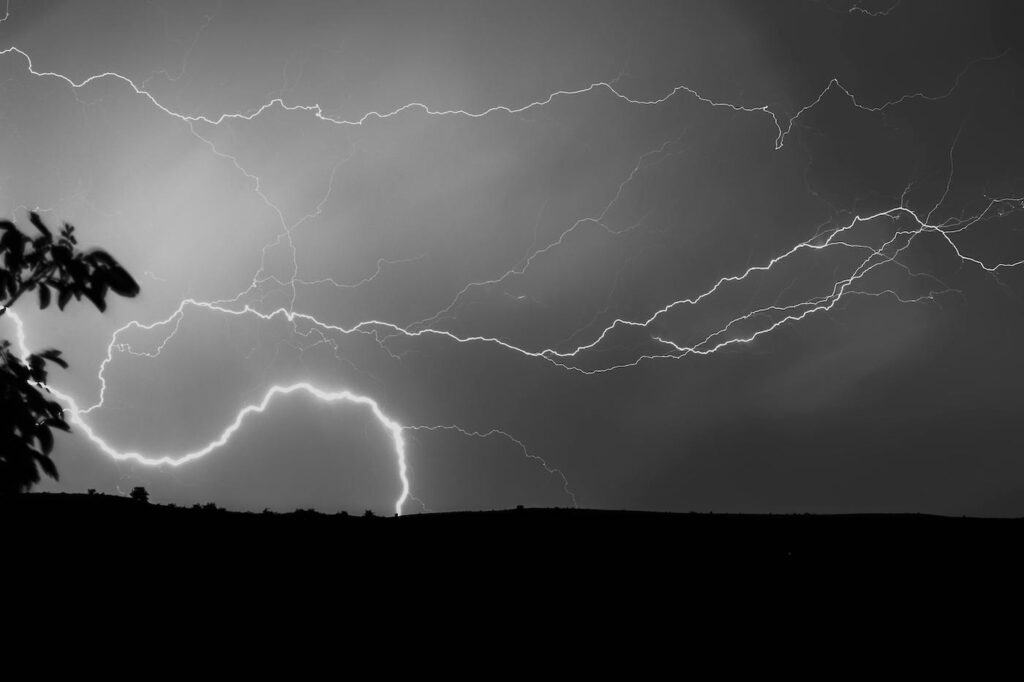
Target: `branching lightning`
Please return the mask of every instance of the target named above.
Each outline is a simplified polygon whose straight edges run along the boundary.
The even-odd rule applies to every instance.
[[[781,327],[829,310],[850,297],[887,297],[905,304],[926,303],[957,292],[926,274],[913,272],[899,259],[915,241],[929,234],[943,241],[960,261],[992,274],[1024,264],[1024,260],[990,263],[962,251],[955,237],[988,219],[1024,209],[1024,196],[993,197],[975,214],[934,222],[953,185],[953,155],[963,127],[951,143],[948,181],[941,197],[926,213],[907,206],[906,191],[897,206],[855,217],[843,224],[825,229],[764,262],[721,277],[703,291],[670,301],[642,318],[615,318],[586,342],[572,347],[526,348],[496,337],[458,334],[437,326],[452,317],[467,292],[523,276],[539,258],[564,246],[569,235],[590,225],[616,238],[644,224],[644,216],[628,227],[613,230],[605,221],[627,187],[648,169],[685,150],[685,133],[641,155],[609,201],[596,214],[578,219],[547,244],[535,249],[501,275],[465,284],[441,310],[409,324],[372,319],[345,326],[332,324],[295,309],[297,285],[355,289],[376,280],[389,267],[425,259],[425,253],[398,259],[378,259],[374,273],[348,283],[326,278],[309,280],[301,278],[292,231],[319,216],[334,189],[337,173],[349,157],[333,165],[326,192],[312,211],[290,225],[282,210],[263,192],[261,180],[197,129],[198,124],[215,127],[231,121],[250,121],[273,109],[341,126],[360,126],[374,122],[382,123],[403,113],[431,116],[478,118],[495,115],[515,115],[546,106],[557,99],[602,93],[628,106],[654,107],[684,95],[707,107],[766,117],[772,122],[775,150],[781,150],[800,119],[833,92],[841,94],[855,109],[878,114],[913,100],[936,102],[951,96],[971,67],[1000,56],[977,59],[955,74],[947,89],[936,93],[913,92],[879,104],[864,104],[837,78],[830,79],[816,97],[788,116],[766,104],[752,105],[714,99],[685,84],[677,85],[654,99],[640,99],[624,94],[616,79],[556,91],[526,104],[492,106],[476,111],[440,108],[414,101],[389,111],[371,111],[351,120],[328,115],[319,104],[295,104],[276,97],[249,111],[221,113],[214,116],[183,114],[164,105],[146,88],[152,76],[139,83],[119,73],[107,71],[77,81],[58,72],[37,70],[30,55],[15,45],[0,51],[0,56],[20,57],[33,77],[57,79],[77,91],[103,79],[120,82],[164,114],[182,123],[212,154],[233,166],[277,219],[281,228],[275,240],[262,247],[261,264],[247,287],[231,298],[209,301],[184,297],[169,315],[151,322],[132,321],[114,331],[97,374],[99,389],[97,401],[83,408],[73,397],[52,386],[47,387],[67,407],[71,423],[109,458],[151,466],[177,467],[204,457],[228,443],[250,416],[264,413],[276,397],[302,393],[326,403],[343,402],[366,407],[391,438],[402,490],[393,507],[398,515],[411,495],[405,431],[452,431],[471,438],[501,437],[516,445],[527,459],[537,462],[547,473],[560,478],[564,492],[575,507],[577,500],[563,471],[527,449],[523,442],[502,429],[476,430],[456,425],[401,425],[374,398],[344,389],[329,390],[306,382],[271,386],[259,401],[242,407],[221,434],[198,449],[176,454],[151,454],[119,450],[96,432],[86,418],[104,406],[107,392],[106,371],[119,353],[156,358],[175,337],[188,310],[202,309],[226,316],[287,320],[296,335],[338,348],[330,336],[365,335],[392,358],[399,358],[389,347],[390,339],[432,336],[454,344],[486,344],[572,372],[589,376],[632,367],[642,362],[711,355],[731,346],[746,344]],[[798,255],[840,250],[864,256],[820,294],[797,301],[750,308],[689,345],[647,331],[654,352],[641,351],[629,360],[600,365],[582,363],[618,331],[629,329],[644,331],[675,309],[697,306],[729,287],[773,270]],[[870,289],[868,276],[890,267],[899,269],[911,278],[932,278],[935,286],[922,294],[906,295],[891,287]],[[857,226],[886,220],[894,226],[891,236],[878,247],[853,237]],[[283,243],[293,257],[287,280],[266,273],[267,252]],[[289,305],[265,311],[248,298],[267,286],[291,293]],[[132,329],[161,335],[152,350],[137,350],[121,339]],[[7,313],[16,326],[18,349],[24,358],[31,350],[22,319],[12,310]],[[871,13],[855,3],[848,12],[884,17],[901,5],[899,0],[888,9]],[[172,80],[184,76],[194,41],[185,53],[179,73],[161,75]]]
[[[900,6],[902,0],[897,0],[887,8],[879,10],[869,10],[862,7],[859,2],[849,8],[848,13],[852,14],[857,13],[865,15],[869,17],[883,17],[888,16]]]

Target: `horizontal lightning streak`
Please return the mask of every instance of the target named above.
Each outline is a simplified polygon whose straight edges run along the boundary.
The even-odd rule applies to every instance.
[[[576,222],[550,244],[531,253],[520,266],[495,279],[467,284],[447,307],[432,316],[406,326],[379,320],[365,320],[349,327],[327,324],[310,315],[295,311],[295,284],[332,284],[338,288],[355,288],[380,276],[384,264],[405,263],[423,256],[397,261],[378,260],[376,273],[350,286],[327,279],[308,281],[300,280],[291,230],[320,214],[333,188],[335,172],[344,160],[334,167],[327,192],[313,213],[289,226],[281,210],[263,193],[259,177],[245,170],[235,157],[221,151],[195,128],[198,123],[218,126],[227,121],[252,120],[272,108],[307,114],[330,124],[359,126],[372,120],[385,120],[410,111],[432,116],[480,118],[494,114],[517,114],[552,103],[555,99],[602,91],[629,105],[656,106],[684,93],[706,106],[771,117],[776,132],[774,147],[780,150],[799,119],[836,89],[857,109],[876,113],[911,100],[937,101],[951,96],[968,70],[977,63],[997,59],[1003,55],[975,60],[958,72],[948,90],[937,94],[914,92],[875,106],[865,105],[836,78],[831,79],[815,98],[786,119],[765,105],[749,106],[713,99],[686,85],[678,85],[656,99],[631,99],[617,88],[616,81],[593,83],[581,88],[555,91],[541,99],[519,106],[498,105],[474,112],[458,109],[436,109],[416,101],[386,112],[371,111],[352,121],[327,115],[319,104],[287,104],[282,97],[273,99],[246,113],[223,113],[215,117],[182,114],[162,105],[145,87],[116,72],[99,73],[78,81],[57,72],[36,70],[30,55],[14,45],[1,51],[0,56],[15,54],[25,59],[31,75],[59,79],[77,91],[103,78],[120,81],[167,115],[188,125],[190,132],[253,183],[255,192],[278,217],[283,229],[276,241],[263,247],[261,265],[248,288],[232,298],[219,301],[182,300],[170,315],[147,325],[135,320],[114,331],[99,371],[100,391],[97,403],[82,409],[72,397],[52,387],[47,388],[68,406],[72,422],[103,452],[117,461],[129,460],[150,466],[178,466],[205,456],[228,442],[249,415],[263,413],[276,396],[302,392],[327,403],[347,402],[367,407],[390,434],[398,463],[402,492],[394,507],[398,515],[409,496],[404,430],[453,430],[469,437],[501,436],[519,445],[525,457],[539,461],[548,473],[560,475],[565,492],[577,504],[564,473],[528,451],[521,441],[501,430],[473,431],[454,425],[403,426],[385,414],[375,399],[346,390],[326,390],[305,382],[271,387],[259,402],[243,407],[222,434],[200,449],[178,455],[149,456],[138,452],[120,452],[97,434],[83,417],[104,404],[106,389],[105,372],[116,351],[156,358],[179,329],[188,306],[233,316],[250,315],[266,320],[282,317],[294,325],[298,320],[324,332],[373,335],[382,349],[391,336],[438,336],[457,343],[488,343],[529,358],[544,360],[560,368],[588,375],[633,366],[646,359],[665,358],[676,359],[689,354],[708,355],[732,344],[749,342],[787,323],[798,321],[816,312],[830,309],[846,295],[891,296],[902,302],[922,302],[948,290],[933,291],[919,298],[904,298],[891,289],[879,292],[854,291],[849,287],[880,266],[893,261],[921,233],[939,233],[963,262],[970,262],[991,273],[1022,264],[1024,260],[990,265],[962,253],[951,237],[985,218],[994,206],[1024,207],[1021,198],[993,199],[982,212],[970,218],[933,225],[928,222],[942,201],[923,219],[903,205],[870,215],[856,217],[848,224],[802,243],[764,263],[722,278],[703,293],[669,303],[642,320],[615,319],[592,341],[565,352],[550,348],[531,351],[493,337],[460,335],[425,326],[449,313],[469,289],[523,274],[535,258],[563,243],[568,234],[588,221],[616,234],[602,221],[627,185],[642,168],[647,156],[665,152],[670,143],[642,156],[602,213]],[[786,306],[772,306],[751,311],[733,320],[694,346],[685,347],[657,336],[653,339],[674,349],[668,355],[643,355],[632,362],[587,371],[567,362],[600,345],[616,327],[646,327],[677,306],[696,305],[714,294],[722,287],[768,270],[802,250],[820,251],[835,247],[867,250],[871,252],[848,278],[835,282],[831,294]],[[895,219],[899,215],[909,215],[917,224],[916,230],[898,232],[880,249],[837,239],[858,224],[881,218]],[[264,312],[239,301],[268,281],[292,290],[290,307]],[[293,265],[290,281],[263,276],[267,251],[283,239],[292,253]],[[136,351],[118,340],[129,329],[152,330],[170,326],[170,331],[152,352]],[[749,335],[711,343],[739,323],[770,313],[782,313],[784,317]],[[30,351],[21,319],[8,310],[17,327],[17,340],[23,358]],[[908,242],[889,256],[883,251],[903,235]],[[881,13],[870,13],[855,5],[849,12],[886,15],[898,6],[898,2]]]
[[[860,6],[860,2],[854,5],[847,12],[851,14],[857,13],[865,15],[869,17],[883,17],[888,16],[900,6],[902,0],[896,0],[896,2],[886,9],[871,11]]]
[[[497,113],[515,115],[548,105],[557,98],[577,96],[603,90],[626,103],[639,106],[657,106],[683,93],[708,106],[746,113],[761,113],[770,116],[776,129],[775,149],[781,149],[788,135],[800,117],[819,103],[834,88],[840,90],[857,109],[876,113],[910,100],[919,99],[934,101],[949,97],[956,89],[963,75],[976,64],[1001,58],[1007,53],[977,59],[971,62],[958,73],[948,90],[937,95],[930,95],[923,92],[910,93],[875,106],[861,104],[853,93],[836,78],[832,78],[815,99],[786,119],[770,109],[769,104],[749,106],[713,99],[686,85],[677,85],[660,97],[652,99],[631,98],[616,88],[614,82],[598,81],[581,88],[558,90],[541,99],[519,106],[497,105],[475,112],[459,109],[434,109],[425,103],[411,102],[386,112],[370,111],[355,119],[335,118],[325,114],[320,104],[288,104],[281,98],[274,98],[247,113],[223,113],[213,118],[201,115],[187,115],[173,110],[160,103],[151,93],[124,75],[110,71],[92,75],[76,82],[66,75],[50,71],[37,71],[29,54],[14,45],[0,51],[0,56],[15,53],[27,61],[29,73],[37,77],[48,77],[60,79],[75,89],[81,89],[96,81],[109,78],[117,80],[127,85],[137,94],[146,98],[165,114],[187,123],[202,123],[218,126],[227,121],[238,120],[250,121],[267,111],[276,107],[289,112],[303,112],[311,114],[318,120],[338,125],[360,126],[371,120],[386,120],[407,111],[416,111],[431,116],[458,116],[470,118],[481,118]]]

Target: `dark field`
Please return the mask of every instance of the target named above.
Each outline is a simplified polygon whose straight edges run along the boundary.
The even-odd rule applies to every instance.
[[[919,514],[867,514],[859,515],[667,513],[559,508],[533,508],[475,512],[413,514],[401,517],[370,517],[299,510],[286,514],[233,512],[211,506],[187,508],[143,503],[116,496],[71,494],[30,494],[0,499],[0,519],[7,530],[29,544],[118,546],[174,559],[200,552],[208,555],[265,554],[279,561],[281,551],[293,559],[314,558],[337,551],[339,547],[370,550],[377,559],[424,552],[436,558],[479,557],[516,563],[540,556],[583,561],[602,557],[613,562],[662,564],[665,560],[712,563],[737,559],[774,563],[863,562],[924,559],[957,562],[1016,557],[1024,527],[1024,519],[950,517]]]
[[[812,622],[876,620],[881,614],[935,613],[940,620],[949,618],[949,610],[1001,605],[1005,575],[1013,583],[1019,574],[1024,520],[904,515],[775,515],[673,514],[622,511],[539,509],[413,515],[397,518],[331,515],[306,512],[259,514],[163,506],[103,495],[31,494],[0,500],[0,517],[8,550],[1,562],[9,586],[9,602],[65,609],[138,608],[187,629],[202,621],[213,629],[223,616],[261,628],[268,622],[318,623],[370,623],[382,634],[395,627],[424,627],[426,614],[461,614],[488,632],[494,625],[533,622],[532,629],[557,637],[563,623],[582,620],[596,627],[611,618],[668,618],[665,638],[703,613],[724,628],[736,628],[739,613],[763,630],[765,614],[785,614]],[[328,637],[333,630],[316,625],[317,636]]]

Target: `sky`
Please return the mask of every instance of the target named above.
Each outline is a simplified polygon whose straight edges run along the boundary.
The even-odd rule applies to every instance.
[[[50,377],[72,414],[73,434],[60,438],[54,457],[62,477],[37,489],[123,493],[141,484],[161,503],[215,503],[228,508],[403,513],[527,505],[730,512],[924,512],[950,514],[1024,514],[1024,436],[1020,432],[1024,273],[1024,61],[1019,9],[1010,1],[865,0],[400,2],[109,1],[0,1],[0,212],[22,224],[31,209],[51,223],[73,222],[83,243],[107,248],[137,277],[143,293],[100,312],[85,306],[39,311],[27,299],[14,308],[29,349],[61,348],[72,366]],[[15,338],[15,316],[5,316],[0,335]]]

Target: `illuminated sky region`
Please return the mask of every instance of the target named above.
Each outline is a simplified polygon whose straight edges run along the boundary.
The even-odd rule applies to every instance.
[[[1024,266],[1024,57],[1014,2],[891,0],[644,2],[271,2],[218,0],[85,3],[11,0],[0,12],[0,196],[3,213],[24,222],[27,209],[76,224],[84,241],[109,248],[140,279],[142,294],[107,310],[37,311],[27,299],[0,322],[0,331],[30,348],[63,348],[73,367],[51,377],[76,426],[55,455],[63,478],[41,489],[122,491],[144,484],[158,502],[215,502],[234,509],[373,509],[382,513],[537,505],[721,511],[916,511],[983,514],[1024,513],[1024,459],[1020,432]]]

